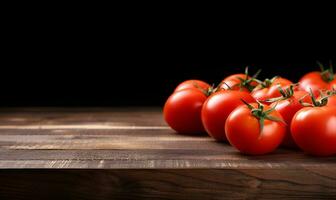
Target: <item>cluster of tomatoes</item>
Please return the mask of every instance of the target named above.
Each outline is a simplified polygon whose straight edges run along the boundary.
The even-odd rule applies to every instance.
[[[324,156],[336,155],[336,76],[331,65],[326,70],[320,63],[321,71],[311,72],[303,76],[297,84],[285,78],[279,76],[261,81],[257,79],[258,72],[253,76],[248,76],[248,67],[243,74],[236,74],[226,77],[217,87],[211,86],[207,83],[199,80],[187,80],[178,85],[164,105],[164,117],[169,126],[177,132],[183,134],[195,134],[206,133],[218,141],[227,141],[238,150],[244,154],[257,155],[270,153],[280,146],[291,148],[299,148],[311,155]]]

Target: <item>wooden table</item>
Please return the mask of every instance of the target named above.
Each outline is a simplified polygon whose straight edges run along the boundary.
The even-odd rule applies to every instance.
[[[51,194],[54,198],[63,199],[73,198],[78,199],[282,199],[336,199],[336,157],[316,158],[305,155],[301,152],[281,149],[270,155],[260,156],[243,156],[227,144],[219,143],[206,136],[189,136],[177,135],[164,123],[160,108],[1,108],[0,116],[0,199],[47,199]]]

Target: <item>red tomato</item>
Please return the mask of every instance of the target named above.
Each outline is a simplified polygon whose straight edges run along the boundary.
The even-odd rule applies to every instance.
[[[202,106],[205,101],[207,97],[203,92],[198,89],[186,89],[175,92],[169,97],[164,106],[164,110],[163,111],[165,120],[170,127],[179,133],[188,134],[196,134],[204,132],[204,130],[201,119],[201,112]]]
[[[282,96],[280,92],[279,91],[279,86],[284,89],[288,88],[292,83],[290,80],[284,78],[278,77],[276,77],[272,79],[267,79],[262,83],[257,86],[251,93],[253,97],[259,101],[264,102],[267,104],[266,100],[273,98],[280,97]]]
[[[230,89],[235,90],[251,92],[258,84],[258,83],[255,78],[257,77],[260,71],[257,72],[253,77],[253,78],[248,75],[248,68],[245,69],[245,74],[237,74],[231,75],[225,78],[225,79],[221,82],[226,84],[222,84],[221,87],[222,88],[226,90]]]
[[[236,108],[228,117],[225,124],[225,130],[227,138],[231,145],[233,146],[243,153],[248,154],[255,155],[259,155],[269,153],[275,150],[280,144],[285,136],[286,126],[281,120],[283,120],[281,115],[277,111],[273,110],[268,106],[254,103],[249,106],[244,105]],[[255,111],[251,111],[252,108]],[[266,114],[267,118],[264,118]]]
[[[198,87],[203,89],[204,90],[208,90],[210,87],[211,86],[207,83],[203,81],[199,80],[187,80],[183,82],[178,85],[174,91],[174,92],[186,89],[197,88],[198,88]]]
[[[323,65],[319,63],[322,72],[311,72],[303,76],[300,80],[300,89],[309,92],[311,88],[311,91],[312,89],[314,95],[317,96],[319,95],[319,90],[325,90],[332,89],[333,86],[336,86],[336,74],[333,73],[333,69],[330,63],[330,69],[325,70]]]
[[[291,148],[296,148],[297,146],[292,138],[290,130],[290,125],[294,115],[301,109],[304,107],[299,101],[302,99],[303,102],[312,104],[312,101],[308,92],[304,91],[293,91],[292,96],[284,97],[284,99],[273,103],[269,106],[274,107],[280,113],[287,125],[287,127],[285,137],[283,140],[282,145],[283,146]]]
[[[336,154],[336,107],[331,107],[325,106],[323,107],[307,107],[302,109],[296,113],[292,120],[291,127],[292,136],[297,145],[304,151],[309,154],[319,156],[328,156]]]
[[[230,90],[223,90],[218,92],[211,95],[205,102],[202,109],[202,121],[206,131],[211,136],[217,140],[222,141],[226,141],[226,137],[224,127],[226,119],[233,110],[240,105],[243,105],[242,99],[249,103],[255,102],[254,98],[247,92]]]
[[[336,95],[334,95],[330,97],[329,96],[327,106],[336,106]]]
[[[329,83],[329,90],[331,90],[335,89],[336,91],[336,73],[335,76],[334,80]]]
[[[336,106],[336,90],[331,90],[333,91],[329,91],[328,94],[328,95],[332,95],[328,98],[328,100],[327,106]]]
[[[319,90],[326,90],[331,88],[331,85],[323,79],[320,73],[321,72],[310,72],[301,78],[299,82],[300,82],[300,89],[305,91],[309,92],[310,88],[311,88],[315,96],[316,96],[319,94]]]

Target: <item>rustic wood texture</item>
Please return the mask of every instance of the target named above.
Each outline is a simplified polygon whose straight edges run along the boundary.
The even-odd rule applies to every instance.
[[[217,142],[206,136],[192,136],[178,135],[165,124],[162,118],[162,114],[160,108],[1,108],[0,116],[0,199],[24,199],[41,198],[46,199],[50,195],[56,198],[97,199],[231,199],[336,199],[336,157],[319,158],[308,156],[299,151],[280,149],[270,155],[258,156],[243,156],[227,144]]]

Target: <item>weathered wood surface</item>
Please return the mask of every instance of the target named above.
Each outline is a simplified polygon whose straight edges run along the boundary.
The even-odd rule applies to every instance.
[[[254,199],[336,199],[336,157],[318,158],[308,156],[299,151],[280,149],[273,154],[262,156],[243,156],[227,144],[219,143],[206,136],[188,136],[178,135],[168,128],[164,122],[159,108],[16,108],[1,108],[0,116],[0,199],[21,199],[42,198],[47,199],[48,195],[58,198],[94,199]]]

